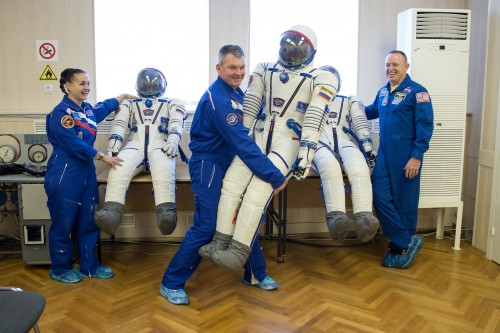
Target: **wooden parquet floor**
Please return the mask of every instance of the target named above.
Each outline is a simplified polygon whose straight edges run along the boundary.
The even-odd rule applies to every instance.
[[[405,270],[388,269],[381,266],[380,261],[388,243],[382,237],[367,245],[355,247],[320,247],[287,242],[286,263],[276,263],[276,240],[265,240],[261,242],[268,261],[268,273],[281,284],[277,291],[265,291],[240,283],[241,274],[225,270],[208,261],[203,262],[185,287],[192,303],[188,306],[173,306],[158,293],[164,270],[178,247],[170,245],[103,243],[103,263],[115,269],[116,276],[111,280],[88,279],[73,285],[62,284],[48,279],[48,266],[25,266],[18,254],[0,260],[0,286],[15,286],[44,294],[48,302],[39,323],[41,332],[71,333],[76,332],[277,332],[500,332],[500,266],[484,258],[467,243],[462,241],[462,251],[453,251],[450,239],[437,240],[430,236],[424,238],[424,246],[411,267]]]

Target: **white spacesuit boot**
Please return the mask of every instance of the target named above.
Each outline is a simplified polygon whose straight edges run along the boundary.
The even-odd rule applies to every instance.
[[[365,212],[361,212],[354,214],[355,228],[357,237],[363,242],[367,242],[373,239],[379,228],[379,222],[377,218],[369,211]]]
[[[228,248],[229,244],[232,239],[232,235],[228,235],[215,231],[214,237],[210,243],[206,245],[201,247],[198,252],[201,257],[207,259],[212,258],[216,251],[224,251]]]
[[[95,224],[104,232],[113,236],[121,223],[124,209],[124,205],[117,202],[109,201],[105,202],[103,208],[95,212]]]
[[[335,241],[340,242],[344,240],[347,236],[349,231],[349,220],[345,212],[339,211],[328,212],[326,216],[327,225],[331,238]]]
[[[176,227],[177,223],[177,216],[176,207],[175,203],[167,202],[169,203],[164,203],[157,205],[155,209],[156,213],[157,220],[157,224],[160,230],[163,235],[167,235],[172,234]]]
[[[222,267],[226,267],[234,271],[237,271],[242,269],[250,254],[251,248],[247,245],[241,243],[231,238],[228,248],[224,251],[218,250],[212,255],[212,260],[218,265]]]

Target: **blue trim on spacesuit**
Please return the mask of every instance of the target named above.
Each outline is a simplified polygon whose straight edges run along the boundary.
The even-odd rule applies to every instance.
[[[389,83],[379,91],[372,105],[365,108],[367,119],[379,118],[380,130],[380,144],[377,157],[377,162],[372,174],[373,195],[375,209],[384,233],[391,241],[390,247],[394,249],[403,249],[411,242],[411,237],[415,234],[417,222],[420,185],[420,171],[415,178],[410,179],[406,178],[404,168],[407,162],[413,157],[423,160],[423,155],[428,149],[433,130],[433,110],[430,98],[426,101],[419,101],[415,95],[427,92],[426,88],[413,81],[408,74],[401,84],[391,93]]]
[[[109,99],[92,107],[89,103],[83,102],[81,108],[66,96],[62,100],[46,118],[46,130],[48,139],[53,147],[53,151],[49,159],[44,182],[44,186],[48,199],[47,203],[52,222],[49,232],[50,255],[52,264],[51,268],[53,273],[57,275],[62,274],[71,269],[73,254],[73,245],[69,237],[72,228],[75,227],[81,270],[84,275],[94,274],[99,265],[98,261],[95,255],[95,249],[100,231],[94,222],[94,207],[98,202],[98,192],[95,168],[93,159],[98,151],[93,147],[96,137],[87,126],[79,126],[76,122],[73,128],[64,128],[60,120],[65,116],[78,114],[84,119],[83,115],[90,119],[89,123],[98,123],[119,107],[118,99]]]
[[[201,97],[194,115],[190,132],[191,138],[190,147],[192,154],[189,165],[189,169],[195,209],[193,226],[188,230],[180,247],[164,273],[162,285],[170,289],[182,289],[201,261],[198,251],[200,247],[209,243],[212,239],[216,229],[217,214],[223,179],[236,153],[255,175],[277,188],[285,181],[285,177],[260,150],[248,134],[241,121],[243,116],[242,110],[236,108],[236,102],[242,106],[244,95],[240,88],[233,89],[219,77]],[[246,278],[249,269],[260,282],[266,277],[266,264],[257,239],[252,246],[252,251],[245,267],[247,271]]]

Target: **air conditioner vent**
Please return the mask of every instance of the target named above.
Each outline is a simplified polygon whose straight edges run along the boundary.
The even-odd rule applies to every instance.
[[[468,22],[468,13],[446,12],[426,12],[417,12],[416,25],[416,39],[431,39],[454,40],[467,40]]]
[[[46,134],[46,122],[44,121],[34,121],[34,134]]]

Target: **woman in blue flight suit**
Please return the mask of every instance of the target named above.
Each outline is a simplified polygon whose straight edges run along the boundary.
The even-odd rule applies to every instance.
[[[49,246],[52,266],[49,275],[54,280],[65,283],[79,282],[83,277],[111,278],[114,274],[110,267],[100,266],[95,254],[95,250],[100,231],[94,222],[94,207],[98,202],[97,183],[94,160],[100,160],[115,168],[122,160],[117,157],[105,156],[93,147],[96,137],[97,123],[104,120],[106,116],[118,108],[120,103],[126,98],[138,98],[132,95],[123,94],[115,98],[108,99],[94,107],[85,101],[90,91],[90,80],[86,72],[80,69],[67,68],[61,73],[60,87],[65,95],[62,100],[46,118],[46,130],[49,141],[54,149],[48,162],[44,185],[48,198],[48,206],[52,222],[49,233]],[[72,269],[73,247],[69,234],[74,226],[81,270]]]

